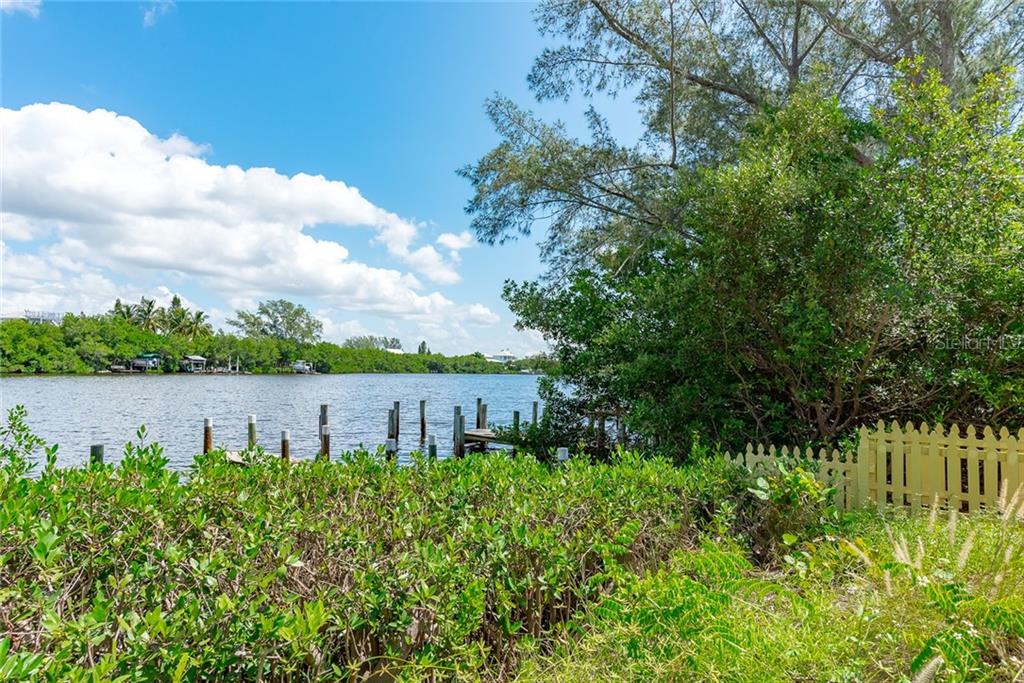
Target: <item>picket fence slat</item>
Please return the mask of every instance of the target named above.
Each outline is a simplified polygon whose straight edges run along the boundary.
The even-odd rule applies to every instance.
[[[971,424],[963,430],[956,423],[947,430],[942,424],[916,426],[909,422],[902,426],[895,422],[888,426],[879,421],[873,430],[861,427],[856,453],[831,450],[757,444],[747,444],[745,451],[726,455],[727,460],[760,474],[773,468],[775,462],[796,459],[807,461],[817,473],[816,478],[834,489],[836,505],[846,510],[874,504],[880,510],[889,505],[910,507],[912,511],[938,506],[956,510],[995,509],[1018,493],[1024,483],[1024,454],[1021,450],[1024,427],[1014,432],[1004,426],[997,431],[988,426],[980,431]]]

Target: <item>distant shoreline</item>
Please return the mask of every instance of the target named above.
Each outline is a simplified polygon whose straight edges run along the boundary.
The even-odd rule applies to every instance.
[[[375,371],[360,370],[348,372],[327,372],[311,374],[288,372],[197,373],[181,372],[102,372],[80,373],[42,373],[0,372],[0,378],[65,377],[171,377],[179,376],[196,377],[277,376],[302,376],[306,377],[352,375],[427,375],[522,376],[544,376],[544,372],[525,372],[519,371],[511,372],[425,372],[409,371],[405,372],[389,370]]]

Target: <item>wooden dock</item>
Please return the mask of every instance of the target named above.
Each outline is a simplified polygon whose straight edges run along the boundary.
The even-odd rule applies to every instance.
[[[494,431],[490,429],[477,428],[475,429],[466,429],[464,435],[466,443],[483,444],[485,445],[490,443],[511,445],[510,441],[501,439],[497,437]]]

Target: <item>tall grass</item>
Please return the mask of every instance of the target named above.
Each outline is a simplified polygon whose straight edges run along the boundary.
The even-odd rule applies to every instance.
[[[575,622],[581,637],[568,639],[551,656],[540,656],[527,663],[520,675],[522,681],[639,680],[688,681],[1020,681],[1024,668],[1024,528],[1018,518],[1019,501],[1005,501],[1001,512],[909,516],[899,511],[883,518],[873,512],[850,515],[834,534],[792,546],[778,568],[756,568],[747,561],[748,549],[726,539],[706,539],[699,551],[678,553],[660,570],[623,581],[607,599]]]

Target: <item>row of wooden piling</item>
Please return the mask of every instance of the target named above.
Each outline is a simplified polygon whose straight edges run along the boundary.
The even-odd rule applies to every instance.
[[[390,457],[396,457],[398,450],[398,443],[401,427],[400,402],[396,401],[388,412],[387,435],[385,443],[385,452]],[[455,406],[453,418],[453,456],[464,457],[466,449],[466,423],[461,406]],[[328,404],[321,404],[318,425],[319,450],[318,457],[327,459],[330,455],[330,425],[328,419]],[[427,434],[426,400],[419,400],[419,411],[420,443],[427,446],[429,457],[436,457],[437,453],[436,435]],[[205,418],[204,423],[203,454],[213,451],[213,426],[211,418]],[[487,429],[487,404],[478,397],[475,424],[477,429]],[[256,416],[249,414],[247,424],[248,448],[254,448],[256,444]],[[290,459],[290,430],[281,430],[281,458]],[[513,431],[518,434],[520,427],[520,411],[513,411]],[[532,424],[536,425],[539,417],[539,402],[534,401],[532,408]],[[102,462],[102,446],[100,446],[99,462]]]
[[[396,400],[388,413],[387,437],[384,450],[390,458],[397,456],[400,430],[400,402]],[[466,450],[466,419],[461,407],[456,405],[453,414],[453,457],[464,457]],[[330,455],[330,425],[328,419],[328,404],[320,404],[318,427],[319,450],[318,458],[328,459]],[[426,446],[429,458],[437,458],[437,441],[435,435],[427,433],[426,400],[419,400],[419,421],[420,443]],[[213,450],[213,418],[204,418],[202,453],[206,454]],[[476,404],[475,429],[487,429],[487,404],[477,397]],[[247,420],[247,444],[250,449],[256,447],[256,415],[249,414]],[[290,460],[290,430],[281,430],[280,457],[285,460]],[[90,446],[90,462],[102,464],[104,457],[104,447],[101,443]],[[534,401],[532,407],[532,424],[537,426],[539,417],[539,401]],[[518,435],[520,428],[520,411],[513,411],[513,432]]]

